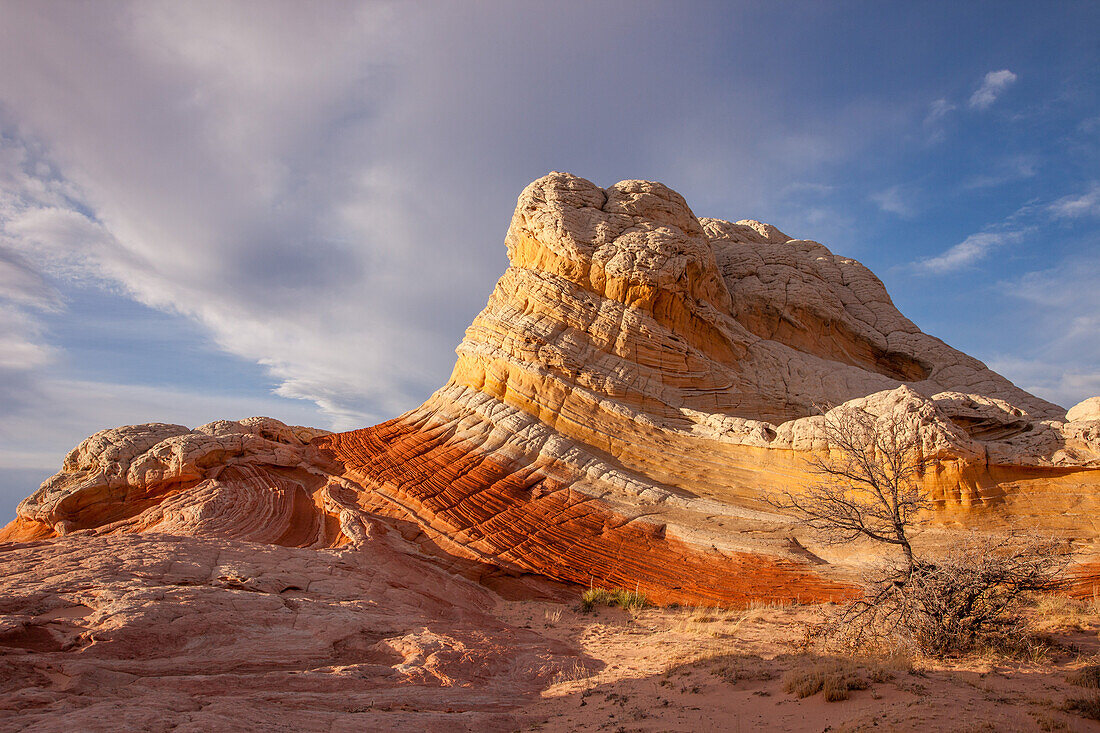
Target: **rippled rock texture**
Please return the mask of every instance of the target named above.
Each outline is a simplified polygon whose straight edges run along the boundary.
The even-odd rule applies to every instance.
[[[424,555],[465,576],[505,588],[533,573],[568,582],[642,589],[660,601],[690,603],[743,603],[753,598],[824,601],[848,595],[843,553],[822,546],[761,501],[764,492],[810,484],[804,458],[830,449],[822,429],[821,405],[857,404],[916,433],[933,464],[922,480],[937,506],[929,527],[998,527],[1022,523],[1066,533],[1088,549],[1095,537],[1100,481],[1100,424],[1094,398],[1069,411],[1029,394],[974,359],[925,334],[896,310],[880,281],[865,267],[810,240],[794,240],[767,223],[697,218],[679,195],[659,183],[627,180],[605,190],[576,176],[554,172],[524,189],[505,240],[511,264],[462,340],[452,378],[421,407],[382,425],[335,435],[262,418],[212,423],[193,430],[173,425],[133,426],[100,432],[69,453],[61,472],[23,503],[3,537],[28,540],[64,535],[148,532],[235,539],[290,547],[324,548],[362,544],[372,521],[384,516]]]

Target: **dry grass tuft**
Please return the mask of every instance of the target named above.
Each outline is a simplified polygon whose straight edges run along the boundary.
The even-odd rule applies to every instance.
[[[1095,720],[1100,720],[1100,695],[1094,694],[1086,697],[1067,699],[1063,706],[1063,709],[1078,713],[1080,716]]]
[[[685,611],[683,615],[673,627],[678,632],[690,634],[716,637],[727,636],[735,632],[745,620],[744,612],[732,609],[696,607]]]
[[[712,664],[711,673],[730,684],[735,684],[740,681],[764,681],[773,679],[774,674],[760,657],[749,655],[728,654],[721,656],[714,657],[709,660]]]
[[[1039,730],[1051,732],[1065,730],[1069,727],[1064,720],[1051,713],[1035,712],[1030,713],[1034,719]]]
[[[752,623],[773,617],[775,612],[793,608],[796,605],[788,602],[752,600],[742,612],[741,617],[742,622]]]
[[[652,605],[644,593],[619,589],[610,590],[602,588],[591,588],[583,592],[581,599],[581,611],[590,612],[597,606],[618,606],[626,610],[635,611],[643,609]]]
[[[790,669],[783,677],[783,690],[803,699],[822,691],[825,701],[832,702],[848,699],[849,691],[867,689],[869,683],[862,673],[864,668],[846,659],[835,658],[818,661],[810,666]]]
[[[578,661],[574,661],[568,666],[560,669],[553,675],[552,684],[557,684],[567,682],[577,682],[591,679],[595,674],[594,670]]]
[[[1071,672],[1066,678],[1067,682],[1081,687],[1090,688],[1100,688],[1100,664],[1091,664]]]
[[[1082,600],[1056,594],[1044,594],[1037,597],[1034,610],[1035,616],[1034,625],[1037,630],[1044,631],[1083,630],[1100,624],[1100,599],[1094,598]]]

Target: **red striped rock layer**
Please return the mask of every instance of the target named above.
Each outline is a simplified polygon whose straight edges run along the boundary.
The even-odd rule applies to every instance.
[[[191,536],[213,536],[295,547],[327,547],[347,540],[340,528],[339,514],[327,499],[325,488],[330,478],[312,466],[310,440],[326,431],[290,426],[267,418],[253,418],[241,421],[219,421],[193,430],[177,425],[152,424],[111,429],[93,435],[68,454],[61,471],[20,504],[17,519],[0,532],[0,540],[33,540],[83,531],[106,533],[154,532]]]
[[[521,195],[506,240],[511,264],[460,345],[450,384],[421,409],[437,410],[451,402],[455,422],[498,419],[471,391],[531,416],[556,435],[553,457],[578,450],[595,452],[632,477],[624,491],[600,489],[600,499],[651,511],[636,495],[665,492],[688,499],[678,533],[686,536],[721,533],[757,538],[758,527],[728,527],[710,518],[762,509],[761,496],[768,489],[796,489],[815,480],[804,471],[805,456],[830,450],[814,405],[842,403],[902,422],[918,436],[933,467],[922,481],[940,510],[939,521],[984,527],[1022,522],[1090,541],[1100,535],[1092,518],[1100,507],[1100,422],[1092,412],[1079,408],[1069,422],[1065,410],[1020,389],[972,358],[923,333],[894,307],[880,280],[856,261],[835,255],[818,242],[792,239],[768,224],[697,219],[679,194],[651,181],[625,181],[605,189],[569,174],[553,173],[531,184]],[[511,453],[534,455],[546,449],[516,441]]]
[[[461,342],[450,382],[416,411],[374,428],[331,436],[261,418],[200,426],[131,426],[94,435],[69,454],[61,472],[20,505],[18,517],[0,537],[30,539],[76,532],[162,532],[318,548],[365,542],[378,516],[458,572],[500,583],[498,572],[537,573],[561,580],[642,588],[654,597],[693,603],[743,603],[747,598],[825,599],[846,593],[838,569],[820,562],[850,563],[762,503],[764,493],[812,484],[804,459],[831,451],[814,404],[841,403],[840,410],[857,407],[912,431],[933,464],[921,481],[938,508],[931,518],[942,527],[992,528],[1019,524],[1055,531],[1087,544],[1100,536],[1100,411],[1089,401],[1067,414],[920,330],[895,309],[881,282],[866,268],[809,240],[793,240],[767,224],[697,219],[680,196],[660,184],[628,180],[604,190],[576,176],[554,173],[528,186],[520,197],[506,240],[511,264]]]
[[[356,498],[364,513],[414,520],[423,532],[421,543],[429,550],[466,558],[490,566],[535,573],[581,585],[635,589],[662,603],[742,605],[755,598],[790,603],[838,600],[853,593],[850,585],[819,574],[803,559],[693,545],[667,531],[667,521],[653,520],[633,506],[617,513],[614,503],[580,489],[592,489],[575,467],[538,454],[510,459],[507,448],[490,452],[461,434],[464,427],[438,419],[440,414],[422,411],[374,427],[320,438],[316,444],[328,458],[338,462],[344,475],[365,489]]]

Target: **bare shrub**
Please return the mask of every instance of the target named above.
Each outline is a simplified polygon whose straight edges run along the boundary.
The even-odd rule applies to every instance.
[[[896,415],[877,416],[861,408],[845,407],[825,413],[823,429],[831,451],[808,460],[809,471],[821,479],[800,493],[788,492],[766,497],[766,502],[799,518],[829,543],[843,543],[862,537],[899,548],[903,563],[883,566],[864,578],[865,596],[840,610],[818,633],[848,649],[894,647],[905,642],[929,654],[941,656],[992,647],[1007,648],[1031,638],[1022,609],[1025,593],[1050,589],[1069,561],[1059,542],[1041,538],[1014,536],[991,538],[973,534],[949,555],[938,557],[917,556],[909,538],[919,514],[932,506],[918,484],[929,463],[918,432]]]
[[[997,538],[970,536],[950,555],[931,560],[919,559],[906,571],[888,568],[869,583],[864,597],[843,608],[822,627],[820,636],[847,648],[893,647],[906,642],[928,655],[939,656],[985,650],[1032,653],[1030,623],[1025,612],[1029,592],[1051,589],[1069,560],[1061,542],[1048,539],[1009,536]]]
[[[792,513],[817,532],[824,541],[837,544],[851,541],[863,536],[875,541],[899,547],[904,557],[907,569],[912,568],[915,560],[908,532],[918,513],[932,506],[916,484],[927,465],[918,433],[894,418],[877,416],[861,408],[842,408],[825,415],[823,430],[832,451],[827,456],[815,455],[807,461],[809,471],[822,479],[799,493],[786,491],[764,497],[766,502],[779,509]]]

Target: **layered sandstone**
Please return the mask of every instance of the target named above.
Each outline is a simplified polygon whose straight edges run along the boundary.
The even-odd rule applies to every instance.
[[[499,618],[497,594],[437,567],[383,522],[373,522],[358,543],[333,549],[305,549],[216,537],[167,535],[154,531],[103,536],[76,533],[49,541],[0,544],[0,730],[67,731],[448,731],[514,731],[522,726],[524,704],[562,674],[599,666],[570,645]]]
[[[431,562],[496,588],[521,587],[532,574],[574,583],[639,588],[661,602],[739,604],[755,598],[811,601],[842,598],[851,592],[847,568],[858,555],[814,544],[815,538],[761,501],[766,492],[812,483],[805,458],[830,451],[819,409],[862,408],[917,435],[932,466],[921,479],[936,505],[923,541],[948,541],[953,527],[990,529],[1021,524],[1058,531],[1087,551],[1096,538],[1100,491],[1100,416],[1091,400],[1067,412],[1018,388],[983,364],[924,333],[896,310],[882,284],[867,268],[813,241],[792,239],[768,224],[697,218],[679,195],[658,183],[628,180],[606,189],[574,176],[554,172],[526,187],[505,240],[511,264],[461,342],[451,379],[418,409],[375,427],[331,436],[262,419],[211,424],[191,431],[179,426],[133,426],[95,435],[69,455],[61,472],[21,505],[18,518],[3,532],[7,539],[158,532],[318,549],[362,545],[373,523],[384,521]]]

